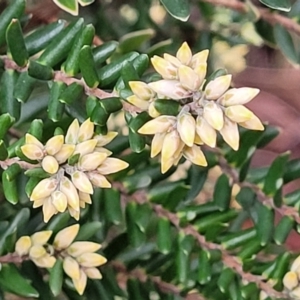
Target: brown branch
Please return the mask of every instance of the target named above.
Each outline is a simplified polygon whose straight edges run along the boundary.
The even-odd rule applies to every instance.
[[[166,293],[170,293],[174,295],[180,296],[182,292],[182,290],[177,286],[173,284],[164,281],[158,276],[153,276],[145,273],[144,269],[140,268],[137,268],[133,270],[129,271],[126,268],[124,264],[118,261],[112,261],[108,264],[111,265],[118,273],[123,275],[125,281],[126,281],[130,278],[132,278],[136,279],[141,282],[144,283],[148,280],[149,280],[157,286],[161,292]],[[205,300],[205,299],[202,295],[198,294],[194,294],[194,296],[197,296],[197,300]],[[190,296],[188,296],[184,299],[188,300]]]
[[[291,19],[271,10],[267,8],[263,8],[257,7],[256,8],[259,13],[260,18],[272,25],[279,24],[284,27],[288,30],[300,35],[300,26],[298,23]],[[241,13],[247,13],[249,10],[246,3],[240,2],[236,0],[200,0],[203,2],[209,3],[216,6],[222,6],[230,9],[235,10]]]
[[[26,170],[35,168],[40,165],[38,164],[33,164],[23,161],[22,161],[17,157],[13,157],[15,158],[11,158],[4,160],[6,161],[0,161],[0,167],[5,170],[6,169],[10,166],[14,164],[15,163],[19,164],[21,168]]]
[[[242,281],[255,283],[259,288],[265,292],[270,296],[277,298],[286,298],[286,293],[277,291],[268,283],[263,281],[266,279],[262,276],[254,275],[243,270],[243,265],[241,260],[237,257],[230,254],[227,250],[222,247],[222,245],[207,241],[205,237],[199,233],[197,231],[192,225],[188,225],[185,227],[180,227],[180,220],[176,214],[169,211],[165,209],[160,205],[155,204],[151,203],[147,200],[147,196],[145,191],[138,191],[131,195],[129,195],[124,187],[121,183],[114,183],[114,186],[119,189],[122,195],[122,199],[125,203],[130,201],[134,201],[140,204],[144,203],[148,203],[152,208],[158,216],[167,218],[178,230],[183,232],[188,235],[192,235],[196,240],[201,248],[208,250],[212,250],[216,249],[221,251],[222,255],[222,261],[224,265],[234,270],[242,279]]]
[[[65,73],[61,71],[54,71],[54,73],[53,80],[56,81],[63,82],[68,85],[75,83],[82,85],[84,88],[85,94],[89,96],[93,96],[99,99],[100,100],[104,100],[111,97],[115,97],[118,95],[114,92],[107,92],[99,88],[91,88],[84,82],[83,78],[79,79],[72,77],[69,76]],[[20,67],[12,60],[6,56],[0,56],[0,57],[4,62],[5,69],[12,69],[19,72],[23,72],[27,71],[28,67]],[[136,107],[125,101],[122,101],[123,107],[124,110],[129,112],[132,113],[137,113],[142,111],[141,109]]]
[[[9,253],[3,256],[0,256],[0,263],[9,263],[20,264],[24,261],[29,259],[29,257],[27,256],[20,257],[17,253],[13,252],[15,253]]]
[[[236,170],[230,166],[222,155],[219,155],[219,160],[220,166],[223,172],[225,173],[232,179],[233,183],[235,183],[242,188],[243,187],[248,187],[252,189],[256,194],[258,198],[262,203],[271,207],[281,215],[284,216],[288,216],[292,218],[299,224],[300,224],[300,217],[298,211],[295,207],[291,207],[283,204],[279,207],[274,204],[273,198],[268,196],[255,184],[248,182],[240,182],[239,180],[239,176]]]

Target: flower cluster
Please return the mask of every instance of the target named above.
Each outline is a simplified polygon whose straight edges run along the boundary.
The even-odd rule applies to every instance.
[[[101,279],[102,277],[100,272],[96,267],[100,266],[106,263],[106,259],[101,255],[95,252],[101,248],[101,245],[97,243],[86,241],[73,241],[79,232],[79,225],[77,224],[68,227],[58,232],[54,239],[53,244],[47,244],[52,234],[52,231],[43,231],[35,233],[31,236],[23,236],[18,239],[15,246],[15,251],[20,257],[24,257],[34,262],[39,267],[52,269],[57,259],[63,260],[63,270],[72,280],[75,288],[81,296],[86,288],[87,278],[94,279]]]
[[[30,200],[34,202],[33,206],[38,207],[43,206],[44,222],[48,222],[51,217],[59,212],[63,212],[68,209],[71,216],[78,220],[80,215],[80,207],[84,208],[86,203],[90,205],[91,201],[90,195],[93,194],[93,187],[110,188],[111,185],[104,175],[111,174],[127,168],[128,164],[119,159],[109,157],[112,152],[102,147],[113,139],[117,133],[111,131],[106,135],[94,135],[94,124],[88,119],[80,127],[77,118],[69,127],[65,136],[61,135],[55,136],[48,140],[45,146],[32,135],[26,133],[25,144],[21,148],[24,155],[30,159],[39,161],[37,167],[41,167],[50,176],[42,180],[35,186],[30,196]]]
[[[286,273],[283,279],[283,283],[285,287],[288,291],[289,292],[289,296],[293,299],[300,299],[300,256],[298,256],[291,266],[290,271]]]
[[[260,92],[256,88],[230,88],[231,80],[231,75],[223,75],[215,78],[208,82],[205,81],[207,65],[208,49],[193,55],[187,43],[183,43],[177,52],[176,57],[165,53],[163,58],[156,56],[152,58],[153,66],[163,79],[148,84],[138,81],[129,82],[133,95],[126,99],[131,103],[148,112],[153,119],[140,128],[138,132],[142,134],[154,134],[151,154],[152,158],[161,152],[162,172],[166,172],[172,165],[176,165],[182,156],[194,163],[204,166],[208,163],[198,145],[205,144],[211,147],[216,147],[217,132],[219,132],[227,144],[235,150],[239,149],[239,136],[238,125],[253,130],[264,130],[263,126],[259,119],[244,105],[250,101]],[[176,116],[162,114],[155,108],[155,102],[161,99],[170,99],[179,103],[180,107]]]

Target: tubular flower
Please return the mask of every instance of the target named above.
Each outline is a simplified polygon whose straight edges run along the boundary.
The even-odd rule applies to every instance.
[[[193,55],[187,43],[183,43],[175,55],[164,54],[163,58],[155,56],[150,60],[154,68],[164,79],[149,83],[133,82],[131,88],[134,94],[126,100],[148,112],[153,119],[145,124],[137,131],[141,134],[154,135],[151,146],[151,158],[161,153],[162,172],[166,172],[172,165],[176,165],[182,156],[196,164],[206,165],[206,160],[198,145],[205,144],[211,147],[216,147],[217,133],[218,131],[226,143],[234,150],[239,150],[239,136],[238,125],[253,130],[264,130],[264,126],[255,114],[243,105],[250,101],[259,93],[258,89],[245,87],[239,88],[230,88],[232,75],[227,74],[215,77],[209,81],[205,81],[207,66],[208,50],[201,51]],[[166,108],[162,109],[162,99],[168,99],[173,100],[169,108],[177,102],[179,107],[175,112],[168,108],[168,101],[165,101]]]
[[[94,124],[88,119],[80,125],[76,118],[69,127],[65,136],[61,135],[55,136],[47,141],[45,146],[33,136],[29,134],[26,135],[25,144],[22,148],[24,155],[39,162],[37,166],[40,170],[32,175],[39,173],[37,176],[42,172],[43,179],[33,187],[32,192],[28,195],[33,203],[34,208],[42,206],[44,218],[44,222],[48,222],[53,215],[68,210],[71,216],[78,220],[80,216],[80,208],[84,208],[86,204],[91,204],[91,196],[95,187],[109,188],[111,185],[105,176],[127,168],[128,164],[119,159],[109,157],[112,153],[103,147],[111,141],[118,134],[115,132],[108,132],[107,135],[94,135]]]
[[[292,264],[290,268],[290,271],[287,272],[283,278],[283,284],[288,293],[292,300],[293,299],[300,299],[300,256],[298,256]]]
[[[53,243],[54,250],[58,253],[59,257],[63,260],[63,270],[72,280],[75,288],[80,295],[82,295],[85,289],[87,281],[87,278],[94,279],[101,279],[102,277],[101,272],[96,268],[106,263],[106,258],[99,254],[95,252],[101,248],[101,244],[96,243],[87,241],[74,241],[74,240],[78,233],[79,229],[79,225],[77,224],[68,227],[60,231],[56,236]]]
[[[52,234],[52,231],[43,231],[35,233],[31,236],[23,236],[18,239],[15,246],[15,251],[20,257],[27,256],[35,264],[39,267],[46,268],[52,268],[56,262],[56,258],[54,257],[50,247],[47,243],[50,238]]]

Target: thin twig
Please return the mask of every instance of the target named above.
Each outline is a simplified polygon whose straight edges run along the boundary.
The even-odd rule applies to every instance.
[[[201,235],[192,225],[188,225],[185,227],[180,227],[180,220],[176,214],[169,211],[165,209],[160,205],[155,204],[151,203],[147,200],[147,196],[145,191],[138,191],[131,195],[128,195],[124,186],[120,183],[115,183],[114,186],[118,188],[122,195],[122,200],[126,202],[134,201],[140,204],[144,203],[148,203],[152,208],[158,216],[164,217],[168,219],[178,230],[183,232],[188,235],[192,235],[198,243],[201,248],[209,250],[220,250],[222,254],[222,261],[224,265],[234,270],[241,277],[243,281],[248,282],[252,282],[256,284],[260,289],[264,291],[270,296],[277,298],[285,298],[286,296],[284,292],[280,292],[275,290],[270,284],[264,281],[265,279],[263,276],[255,275],[244,271],[242,261],[237,257],[231,254],[219,244],[207,241],[206,240],[205,236]]]
[[[12,158],[11,158],[4,160],[6,161],[0,161],[0,167],[5,170],[6,169],[10,166],[16,163],[20,165],[21,168],[27,170],[35,168],[39,166],[39,164],[33,164],[20,160],[20,158],[16,157]]]
[[[300,35],[300,25],[295,21],[276,12],[270,10],[270,9],[266,8],[256,7],[260,17],[267,22],[272,25],[279,24],[284,27],[288,30]],[[221,6],[237,11],[241,13],[245,13],[249,12],[249,9],[246,3],[234,0],[200,0],[203,2],[209,3],[216,6]]]

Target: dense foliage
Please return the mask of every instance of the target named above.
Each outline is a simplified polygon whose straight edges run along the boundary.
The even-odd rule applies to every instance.
[[[300,1],[276,0],[247,1],[205,0],[193,1],[181,0],[141,1],[122,3],[116,1],[64,0],[46,1],[41,4],[23,0],[12,0],[0,6],[0,162],[2,177],[0,207],[0,298],[7,299],[13,294],[23,297],[45,299],[131,299],[300,299],[300,260],[298,256],[300,188],[291,184],[300,177],[300,159],[290,159],[290,150],[279,154],[269,163],[254,167],[253,158],[280,134],[280,129],[266,123],[256,106],[249,107],[249,103],[263,101],[256,86],[245,87],[239,83],[237,75],[246,68],[246,53],[259,48],[280,53],[281,63],[290,68],[299,64],[298,37],[300,33]],[[293,248],[288,240],[292,233],[294,241]],[[57,13],[67,20],[58,19]]]

